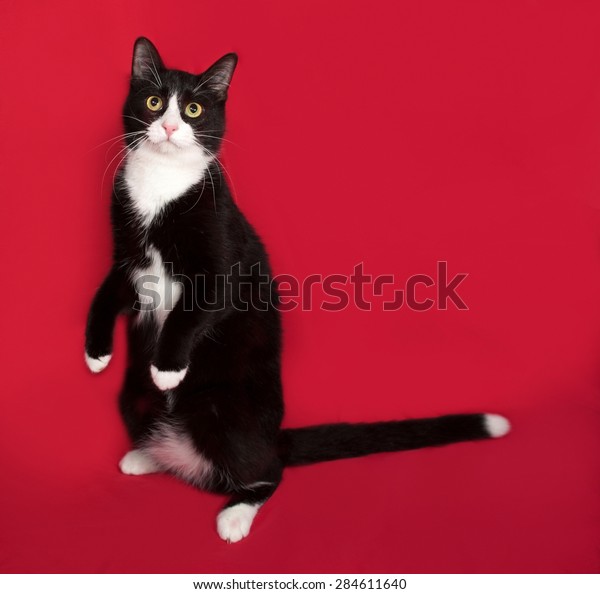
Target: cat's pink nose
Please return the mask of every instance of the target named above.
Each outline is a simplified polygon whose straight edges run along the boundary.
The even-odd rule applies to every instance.
[[[178,129],[178,125],[177,124],[173,124],[163,123],[162,125],[165,130],[167,134],[167,137],[170,138],[173,133]]]

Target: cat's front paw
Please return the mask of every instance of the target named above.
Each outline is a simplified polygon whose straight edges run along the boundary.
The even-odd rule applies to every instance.
[[[113,354],[109,354],[97,357],[91,357],[86,351],[85,356],[85,361],[88,367],[92,373],[98,373],[104,370],[108,364]]]
[[[187,372],[188,368],[186,367],[180,370],[174,371],[162,371],[152,364],[151,369],[151,374],[154,384],[162,391],[173,389],[179,385],[183,380]]]

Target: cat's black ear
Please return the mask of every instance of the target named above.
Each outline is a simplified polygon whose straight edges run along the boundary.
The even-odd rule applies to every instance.
[[[134,48],[131,77],[134,78],[154,80],[159,79],[159,70],[164,69],[164,65],[156,48],[149,40],[143,37],[139,37],[134,44]]]
[[[237,55],[233,53],[229,53],[222,57],[201,75],[201,85],[210,90],[221,100],[227,99],[227,92],[238,60]]]

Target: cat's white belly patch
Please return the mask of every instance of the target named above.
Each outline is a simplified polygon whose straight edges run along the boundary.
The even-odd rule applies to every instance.
[[[173,426],[165,424],[156,429],[144,445],[142,450],[163,470],[175,474],[184,480],[198,486],[203,486],[207,485],[213,474],[214,469],[212,463],[198,451],[189,435]]]
[[[132,280],[138,294],[138,308],[140,320],[144,320],[148,316],[153,316],[160,329],[170,312],[175,306],[181,295],[182,287],[180,283],[176,283],[165,266],[161,254],[154,246],[150,246],[146,254],[150,261],[149,267],[136,269],[132,276]]]

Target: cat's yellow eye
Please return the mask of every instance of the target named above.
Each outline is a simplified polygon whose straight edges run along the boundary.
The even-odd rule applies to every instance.
[[[146,102],[146,106],[152,111],[157,111],[161,109],[163,105],[163,102],[161,98],[157,96],[151,96],[147,98]]]
[[[187,105],[185,109],[185,113],[188,117],[193,118],[195,118],[199,116],[202,112],[202,107],[199,103],[193,102]]]

